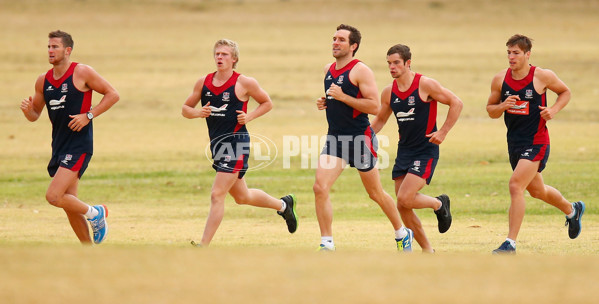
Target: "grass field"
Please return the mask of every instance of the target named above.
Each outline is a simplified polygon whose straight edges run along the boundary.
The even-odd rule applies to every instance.
[[[233,303],[242,301],[252,303],[388,303],[395,300],[409,303],[596,302],[590,292],[597,283],[599,225],[598,196],[599,144],[599,90],[596,85],[599,69],[597,31],[599,24],[599,1],[502,1],[470,0],[280,1],[104,0],[14,1],[0,0],[0,30],[6,42],[0,53],[0,195],[0,303],[68,303],[84,299],[93,303]],[[355,24],[364,36],[357,57],[373,68],[380,89],[390,82],[384,55],[391,45],[402,42],[413,48],[413,70],[437,79],[465,102],[462,116],[441,147],[441,159],[431,185],[423,191],[433,196],[445,191],[452,197],[454,222],[448,234],[437,234],[435,217],[428,209],[418,213],[437,252],[436,256],[395,254],[390,224],[364,191],[354,170],[344,172],[332,191],[336,254],[323,256],[312,252],[320,240],[311,191],[315,170],[301,167],[301,156],[291,158],[291,168],[286,170],[280,154],[269,167],[247,173],[247,183],[279,197],[291,191],[299,198],[300,227],[295,235],[288,235],[283,221],[273,211],[237,206],[228,198],[225,218],[209,250],[189,249],[189,240],[200,238],[209,205],[210,189],[214,174],[203,152],[209,141],[204,121],[188,121],[180,115],[181,106],[198,77],[215,70],[211,52],[214,41],[224,37],[238,41],[242,50],[237,71],[256,78],[271,96],[276,108],[248,126],[251,133],[271,138],[281,153],[284,136],[320,136],[326,133],[325,113],[317,111],[314,102],[322,93],[323,66],[331,61],[330,40],[338,23]],[[118,89],[122,100],[95,121],[95,155],[80,185],[79,197],[87,202],[108,204],[110,233],[104,244],[90,248],[79,246],[62,212],[46,203],[43,196],[50,180],[45,170],[50,154],[50,125],[45,113],[38,123],[27,123],[18,107],[23,98],[32,94],[35,77],[50,68],[46,56],[47,33],[58,28],[71,33],[76,43],[71,59],[91,65]],[[488,119],[485,108],[492,76],[506,66],[505,40],[516,32],[534,38],[531,63],[554,70],[573,91],[571,103],[548,125],[552,142],[551,156],[544,176],[546,183],[557,187],[567,199],[587,202],[582,234],[574,241],[568,239],[563,216],[555,209],[529,197],[527,211],[518,242],[518,257],[490,257],[490,253],[507,235],[508,181],[511,171],[507,162],[504,121]],[[381,132],[391,140],[383,149],[393,160],[396,126],[391,123]],[[382,168],[381,173],[385,189],[392,194],[391,168]],[[438,123],[442,123],[445,109],[441,108]]]

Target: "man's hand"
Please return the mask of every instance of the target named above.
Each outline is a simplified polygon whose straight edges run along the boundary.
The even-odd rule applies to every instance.
[[[316,103],[318,110],[323,110],[327,108],[326,103],[326,98],[324,97],[319,97],[321,98],[317,99]]]
[[[87,117],[86,113],[82,113],[82,114],[73,115],[69,115],[69,117],[73,119],[69,122],[68,127],[73,131],[77,132],[81,131],[81,129],[88,125],[90,121]]]

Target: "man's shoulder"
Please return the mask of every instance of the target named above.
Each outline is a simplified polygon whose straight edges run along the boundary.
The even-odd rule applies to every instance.
[[[541,68],[539,67],[535,67],[534,76],[535,77],[541,80],[547,80],[558,76],[552,70],[548,69]]]
[[[509,69],[510,68],[505,68],[498,72],[493,76],[492,83],[502,83],[505,78],[506,75]]]
[[[74,68],[73,73],[74,77],[78,77],[76,78],[83,77],[85,80],[88,77],[98,73],[90,66],[85,64],[79,63],[78,62]]]

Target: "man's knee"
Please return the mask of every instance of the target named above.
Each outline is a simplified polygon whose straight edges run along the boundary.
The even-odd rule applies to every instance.
[[[317,196],[324,196],[328,195],[328,193],[329,189],[321,183],[319,183],[318,181],[314,183],[313,187],[313,191],[316,197]]]
[[[413,209],[413,197],[405,196],[407,195],[401,195],[401,194],[397,196],[397,205],[402,208],[405,209]]]
[[[48,203],[54,206],[59,207],[60,207],[62,199],[63,194],[61,193],[59,193],[50,189],[48,189],[46,193],[46,199]]]

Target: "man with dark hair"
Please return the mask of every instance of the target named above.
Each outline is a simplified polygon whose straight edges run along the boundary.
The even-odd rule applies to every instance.
[[[440,233],[444,233],[450,228],[452,221],[450,210],[450,198],[444,194],[434,198],[418,192],[431,181],[439,156],[439,146],[456,122],[463,106],[461,101],[457,96],[433,79],[411,71],[411,52],[408,46],[399,44],[390,48],[387,53],[387,62],[393,82],[382,90],[381,97],[381,109],[372,122],[372,128],[377,134],[383,127],[392,113],[398,125],[399,139],[396,158],[391,177],[395,180],[395,189],[397,197],[397,207],[406,226],[413,230],[415,238],[424,252],[435,252],[429,242],[419,219],[413,210],[428,208],[433,209],[438,221],[438,229]],[[437,110],[437,102],[450,106],[447,117],[442,127],[437,130],[436,122]]]
[[[53,68],[38,77],[35,86],[35,94],[23,100],[20,107],[26,118],[32,122],[37,120],[46,105],[52,126],[52,155],[48,168],[48,172],[52,179],[46,193],[46,200],[51,204],[64,210],[77,237],[83,243],[91,243],[89,231],[85,218],[90,222],[93,233],[93,243],[100,244],[106,236],[107,230],[106,219],[108,212],[105,205],[90,206],[79,199],[77,193],[79,180],[85,171],[93,153],[93,140],[92,121],[113,106],[119,99],[119,95],[113,86],[88,65],[71,62],[70,57],[73,47],[72,36],[62,30],[49,33],[48,51],[49,61]],[[103,95],[101,101],[92,109],[92,94],[93,90]]]
[[[378,171],[376,167],[378,142],[369,122],[368,114],[377,114],[379,110],[378,91],[372,69],[353,57],[359,46],[361,36],[359,31],[353,27],[341,24],[333,36],[332,51],[335,62],[326,65],[324,80],[326,96],[317,99],[317,109],[326,111],[328,126],[327,140],[319,159],[314,186],[316,212],[321,234],[319,250],[326,251],[335,250],[332,233],[332,206],[329,195],[331,188],[347,164],[358,169],[363,184],[371,199],[377,203],[389,219],[395,231],[395,239],[398,250],[411,251],[413,232],[402,225],[400,216],[391,196],[383,190]]]
[[[585,210],[585,205],[582,201],[571,203],[556,189],[544,183],[541,173],[545,167],[549,156],[550,142],[546,122],[554,118],[557,113],[566,106],[570,99],[571,93],[568,87],[553,71],[530,65],[529,60],[532,46],[531,39],[522,35],[513,35],[506,44],[509,68],[503,70],[494,76],[491,86],[491,91],[486,108],[489,116],[495,119],[503,115],[507,130],[507,138],[509,158],[513,172],[509,184],[511,203],[509,211],[509,231],[506,240],[493,253],[516,253],[516,240],[525,214],[525,203],[524,190],[528,191],[532,197],[539,199],[559,209],[566,215],[569,237],[574,240],[581,232],[581,218]],[[557,94],[557,99],[553,106],[547,106],[546,95],[548,89]]]

